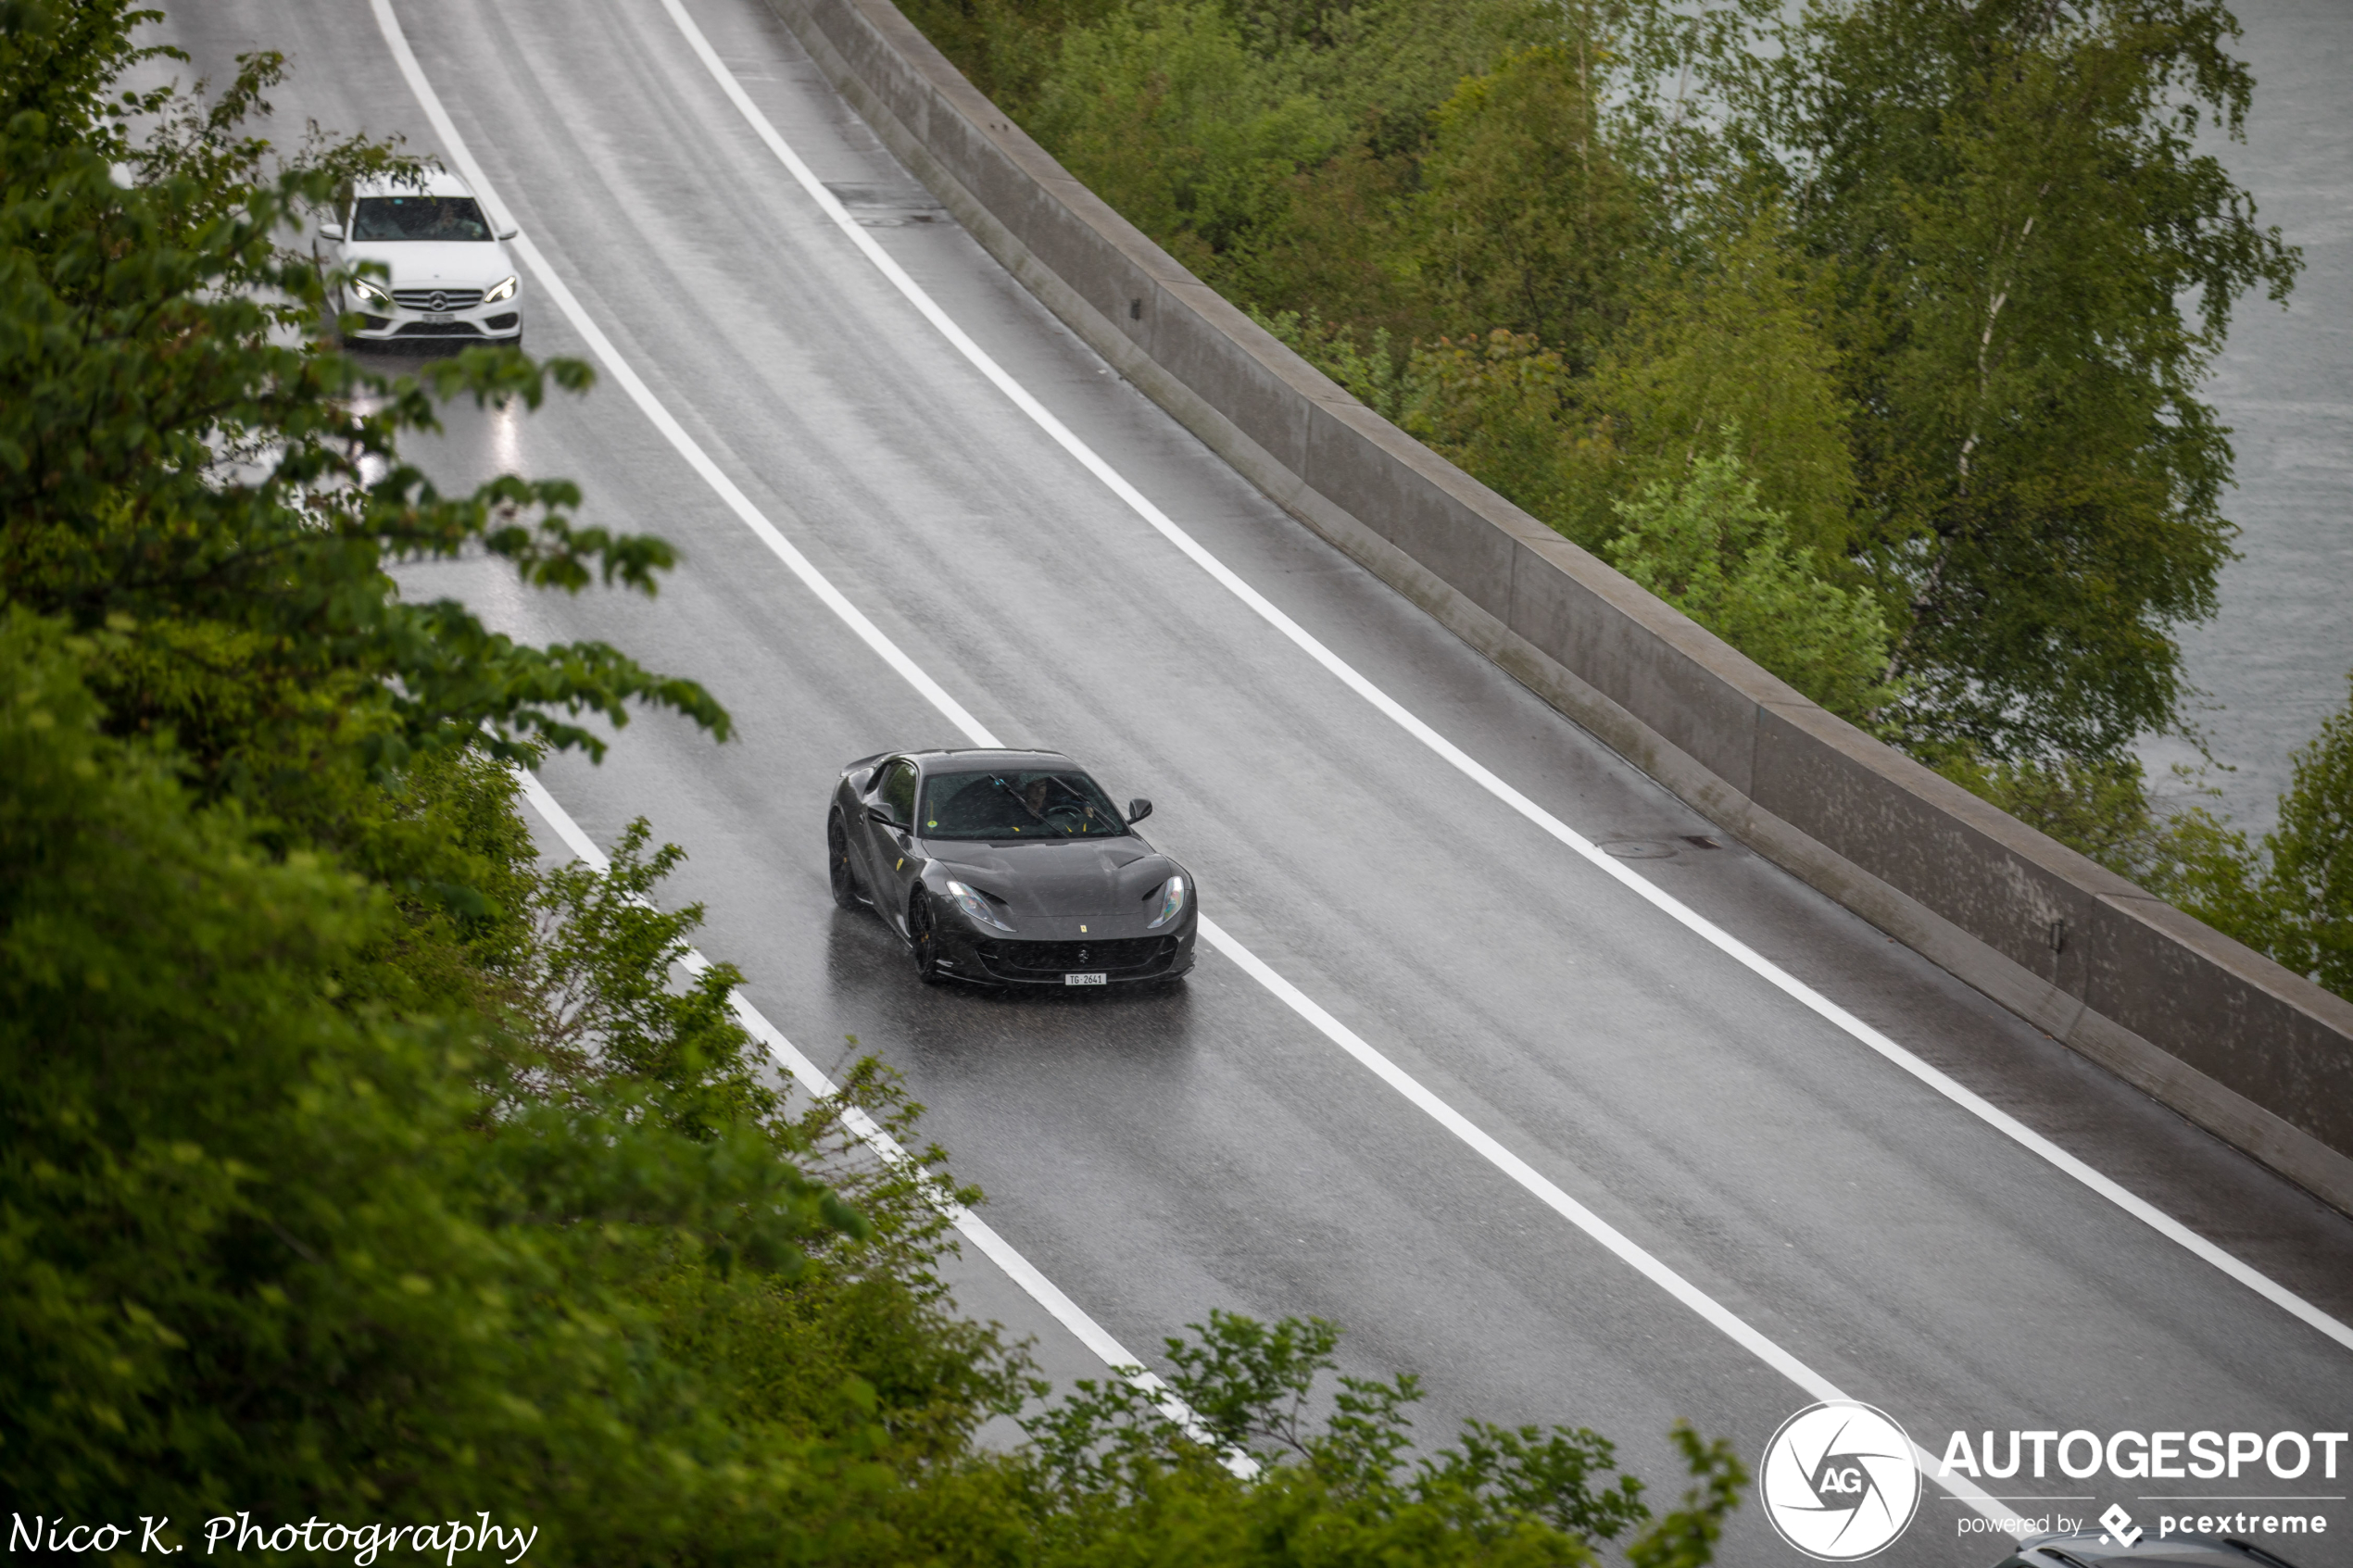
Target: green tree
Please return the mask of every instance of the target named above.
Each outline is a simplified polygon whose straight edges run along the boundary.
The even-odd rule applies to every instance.
[[[1306,312],[1353,332],[1391,333],[1403,351],[1414,339],[1466,330],[1427,288],[1422,248],[1426,223],[1419,206],[1437,112],[1465,79],[1482,75],[1516,50],[1558,36],[1558,17],[1521,0],[1369,0],[1352,6],[1301,6],[1301,20],[1285,26],[1252,20],[1259,34],[1288,41],[1296,53],[1306,89],[1330,106],[1351,134],[1335,157],[1292,174],[1268,220],[1221,263],[1215,282],[1233,298]],[[1266,15],[1282,15],[1294,7],[1268,6]]]
[[[1537,337],[1498,329],[1478,341],[1444,339],[1415,347],[1409,364],[1400,421],[1410,433],[1541,520],[1590,548],[1598,547],[1614,529],[1607,501],[1618,457],[1608,420],[1592,402],[1592,385]]]
[[[2237,135],[2253,82],[2226,47],[2236,29],[2221,0],[1866,0],[1812,6],[1784,28],[1761,127],[1793,156],[1782,176],[1803,243],[1841,282],[1834,329],[1855,425],[1866,535],[1892,603],[1906,606],[1892,670],[1909,678],[1904,719],[1916,746],[1966,745],[1988,755],[2117,756],[2140,731],[2171,723],[2181,687],[2172,624],[2209,614],[2231,530],[2218,508],[2232,460],[2225,433],[2196,393],[2241,293],[2259,286],[2283,298],[2300,263],[2192,134],[2205,119]]]
[[[724,1252],[751,1270],[791,1275],[814,1236],[861,1222],[749,1123],[684,1137],[667,1087],[635,1079],[573,1105],[516,1098],[488,1136],[471,1065],[497,1047],[492,1020],[390,1017],[345,1006],[335,979],[396,917],[385,898],[309,851],[273,859],[234,805],[195,809],[167,746],[108,737],[84,673],[107,650],[12,607],[0,632],[0,1337],[11,1372],[0,1401],[0,1487],[88,1518],[136,1510],[195,1520],[226,1507],[299,1519],[323,1508],[447,1518],[479,1509],[541,1523],[565,1548],[718,1537],[749,1524],[739,1471],[758,1477],[751,1495],[799,1496],[809,1452],[763,1451],[713,1418],[675,1369],[644,1360],[651,1327],[628,1298],[632,1280]],[[647,1441],[673,1458],[646,1467]]]
[[[1621,470],[1611,489],[1617,495],[1636,495],[1646,483],[1677,478],[1697,458],[1716,449],[1727,427],[1740,432],[1739,454],[1766,507],[1787,517],[1790,538],[1829,571],[1845,564],[1857,491],[1849,443],[1853,411],[1842,390],[1842,367],[1824,330],[1821,283],[1789,244],[1784,214],[1769,207],[1712,256],[1684,268],[1660,264],[1628,323],[1604,354],[1586,395],[1610,418]]]
[[[1580,375],[1625,320],[1629,302],[1629,254],[1644,240],[1650,216],[1604,134],[1592,42],[1579,37],[1569,43],[1531,46],[1513,54],[1488,74],[1466,79],[1433,117],[1434,143],[1423,161],[1417,256],[1422,285],[1438,316],[1466,333],[1503,329],[1537,337]]]
[[[1640,1568],[1705,1562],[1747,1476],[1728,1443],[1706,1443],[1680,1424],[1673,1435],[1697,1482],[1680,1508],[1655,1518],[1635,1478],[1616,1474],[1613,1444],[1591,1430],[1466,1423],[1453,1445],[1409,1461],[1416,1380],[1338,1377],[1329,1416],[1316,1425],[1304,1413],[1320,1374],[1333,1369],[1339,1328],[1319,1320],[1287,1319],[1272,1325],[1218,1311],[1189,1339],[1166,1339],[1167,1385],[1195,1418],[1180,1424],[1157,1398],[1126,1382],[1080,1382],[1072,1399],[1026,1422],[1036,1453],[1034,1484],[1051,1504],[1041,1537],[1047,1563],[1214,1562],[1274,1567],[1305,1562],[1582,1567],[1599,1562],[1598,1547],[1626,1535],[1625,1557]]]
[[[1889,637],[1878,606],[1865,591],[1841,587],[1822,576],[1811,550],[1792,545],[1785,517],[1764,507],[1737,454],[1737,433],[1728,431],[1724,451],[1694,459],[1681,483],[1652,483],[1636,500],[1617,504],[1626,530],[1607,546],[1608,558],[1627,575],[1711,629],[1822,706],[1857,723],[1870,725],[1894,695],[1882,680]]]
[[[2282,962],[2348,998],[2353,998],[2353,698],[2325,722],[2319,734],[2296,754],[2291,788],[2282,797],[2279,825],[2264,838],[2268,866],[2261,884],[2268,909],[2264,945]]]
[[[1041,92],[1033,123],[1073,172],[1198,272],[1214,278],[1223,254],[1243,245],[1278,213],[1288,199],[1286,182],[1301,167],[1323,163],[1343,144],[1348,127],[1332,107],[1305,91],[1296,48],[1267,56],[1251,51],[1238,24],[1219,6],[1196,0],[1136,0],[1095,25],[1064,34],[1059,64]]]

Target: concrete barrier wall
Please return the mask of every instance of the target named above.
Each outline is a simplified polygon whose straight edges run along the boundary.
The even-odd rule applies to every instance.
[[[887,0],[769,0],[837,87],[965,227],[1074,330],[1268,495],[1743,841],[2056,1036],[2324,1198],[2353,1213],[2353,1006],[2207,927],[1838,720],[1708,633],[1374,414],[1194,277],[1076,180],[959,73]]]

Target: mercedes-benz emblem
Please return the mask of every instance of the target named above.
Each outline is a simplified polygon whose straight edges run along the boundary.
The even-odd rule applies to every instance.
[[[446,309],[447,302],[446,293],[436,290],[430,297],[429,307],[431,310],[438,312]]]

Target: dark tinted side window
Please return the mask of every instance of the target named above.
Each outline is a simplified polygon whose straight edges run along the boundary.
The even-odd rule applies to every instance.
[[[877,797],[888,809],[896,821],[903,824],[912,822],[917,772],[912,764],[902,760],[890,765]]]

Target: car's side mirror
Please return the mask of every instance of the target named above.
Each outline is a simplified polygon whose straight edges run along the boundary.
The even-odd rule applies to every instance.
[[[495,238],[502,242],[515,239],[519,234],[519,228],[510,227],[503,231],[497,232]]]
[[[1126,821],[1130,824],[1139,822],[1151,814],[1153,809],[1151,801],[1145,797],[1134,797],[1127,805]]]
[[[339,243],[345,240],[345,230],[342,224],[334,222],[320,224],[320,232],[323,238]]]
[[[870,820],[888,827],[897,828],[901,825],[889,808],[882,803],[870,803],[867,808],[867,815]]]

